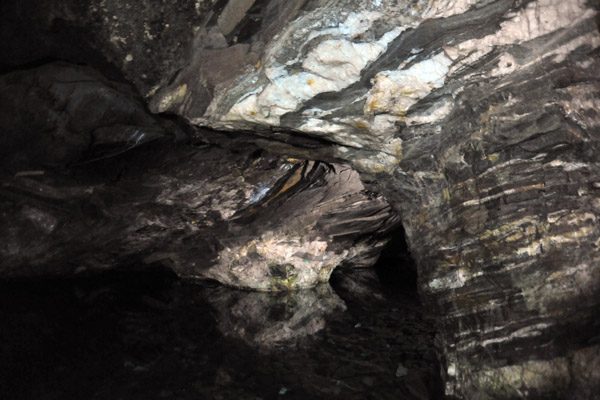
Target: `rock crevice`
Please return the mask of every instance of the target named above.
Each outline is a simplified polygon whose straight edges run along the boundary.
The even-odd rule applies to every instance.
[[[598,311],[600,306],[600,202],[599,59],[598,4],[581,0],[415,1],[222,1],[153,6],[150,0],[134,11],[142,18],[121,21],[133,11],[126,0],[86,4],[43,2],[37,14],[26,15],[18,5],[5,6],[7,13],[35,23],[31,29],[12,20],[2,32],[23,32],[21,48],[4,39],[1,50],[12,56],[1,64],[4,71],[50,57],[81,63],[77,48],[94,48],[90,62],[103,70],[109,79],[80,66],[65,64],[12,72],[2,77],[4,144],[2,200],[5,275],[28,273],[41,268],[70,272],[93,265],[101,269],[129,259],[168,263],[181,275],[212,277],[230,285],[272,290],[308,287],[326,279],[336,265],[361,266],[372,264],[388,235],[401,221],[418,268],[420,293],[437,324],[437,342],[447,394],[461,398],[567,397],[592,398],[600,386],[596,371],[600,359]],[[133,90],[112,82],[119,73],[133,83],[152,112],[175,115],[193,126],[185,130],[170,120],[148,114]],[[60,31],[52,32],[58,20],[71,30],[90,24],[89,35],[62,48]],[[86,244],[79,253],[60,250],[76,233]],[[46,239],[32,241],[34,233]]]

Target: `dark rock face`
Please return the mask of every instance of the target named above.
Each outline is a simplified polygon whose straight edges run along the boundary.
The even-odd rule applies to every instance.
[[[344,162],[356,170],[368,189],[383,195],[402,219],[411,251],[418,264],[420,291],[431,312],[437,316],[439,352],[447,394],[463,398],[565,397],[593,398],[599,389],[600,213],[598,3],[581,1],[198,1],[191,31],[179,24],[190,5],[166,7],[164,20],[177,22],[180,30],[171,38],[152,33],[157,45],[145,40],[143,22],[155,17],[154,9],[139,10],[139,23],[113,25],[110,7],[127,9],[127,1],[92,7],[53,6],[54,15],[103,16],[90,40],[102,60],[95,65],[122,72],[142,93],[153,112],[176,114],[196,126],[242,133],[228,143],[254,143],[273,152],[312,161],[289,161],[273,154],[256,156],[256,147],[233,154],[225,140],[189,133],[192,141],[212,146],[203,148],[162,145],[164,138],[186,136],[173,124],[146,116],[133,122],[114,117],[127,133],[128,126],[142,126],[156,137],[144,152],[128,154],[127,165],[139,171],[129,172],[107,189],[106,180],[93,193],[102,193],[97,210],[111,210],[105,197],[125,192],[117,202],[141,213],[142,205],[175,211],[202,224],[175,222],[171,211],[136,215],[130,227],[121,210],[114,231],[134,239],[97,249],[98,265],[107,265],[110,252],[123,258],[152,248],[149,262],[167,259],[186,277],[202,273],[230,284],[251,280],[257,289],[288,288],[303,278],[289,256],[308,261],[306,271],[326,271],[345,261],[368,264],[374,253],[361,250],[360,240],[369,232],[387,233],[396,219],[380,197],[371,200],[352,172],[335,165],[336,175],[318,161]],[[7,205],[5,218],[13,218],[2,236],[17,238],[7,257],[18,257],[17,249],[28,242],[42,266],[66,254],[53,255],[59,247],[35,243],[20,228],[32,224],[48,232],[49,243],[59,237],[54,227],[61,218],[41,211],[32,200]],[[69,138],[45,164],[86,160],[91,135],[76,124],[56,132]],[[42,192],[65,179],[46,175],[32,183],[32,171],[12,171],[3,197]],[[5,76],[5,84],[27,109],[27,89],[33,87],[43,95],[49,86],[17,73]],[[6,66],[53,56],[77,61],[73,54],[42,43],[29,59],[22,58]],[[199,272],[193,266],[196,254],[218,254],[217,268]],[[196,210],[198,191],[225,204]],[[132,53],[156,47],[159,63],[137,63],[144,57]],[[228,158],[229,172],[193,161]],[[26,157],[12,155],[10,165],[40,160],[34,149]],[[269,194],[260,200],[261,213],[251,200],[268,181]],[[336,210],[329,209],[328,192],[341,201]],[[247,274],[243,266],[258,265],[263,274]],[[140,42],[111,40],[112,35],[141,38]],[[127,143],[104,133],[104,144]],[[136,194],[126,193],[134,182],[144,182]],[[240,184],[231,182],[233,170],[242,171]],[[19,129],[4,140],[15,147]],[[53,101],[41,108],[57,115]],[[36,122],[41,128],[53,125],[46,119]],[[71,18],[67,26],[79,26],[79,18]],[[275,207],[281,219],[265,211]]]
[[[600,209],[597,182],[600,177],[597,150],[599,143],[598,129],[589,118],[598,119],[597,110],[575,107],[598,95],[597,59],[583,67],[590,54],[583,50],[569,60],[557,63],[539,79],[540,70],[533,67],[501,79],[465,87],[455,102],[455,110],[445,119],[443,137],[430,137],[427,142],[435,151],[416,150],[425,143],[420,139],[408,137],[410,160],[400,161],[395,177],[409,177],[399,186],[400,179],[388,185],[387,197],[398,196],[396,204],[403,204],[403,220],[411,241],[411,248],[418,259],[422,293],[440,316],[440,341],[447,367],[447,385],[451,382],[469,394],[488,393],[501,397],[549,395],[566,396],[573,391],[592,399],[591,387],[597,387],[598,379],[581,380],[581,371],[594,369],[600,357],[597,337],[600,284],[600,233],[597,222]],[[422,181],[413,178],[426,167],[429,171]],[[418,208],[405,201],[407,195],[412,199],[419,198]],[[583,98],[576,100],[572,95],[581,90]]]
[[[169,78],[180,66],[181,57],[209,11],[212,1],[182,1],[172,4],[154,0],[148,0],[132,3],[117,0],[84,2],[53,0],[40,2],[27,0],[19,2],[4,2],[0,9],[5,17],[2,26],[2,37],[11,39],[3,40],[0,46],[3,56],[1,67],[6,69],[47,59],[59,59],[85,63],[93,63],[117,74],[121,73],[134,83],[141,93],[145,94],[158,84],[166,84]]]
[[[4,70],[46,59],[59,59],[85,63],[92,63],[116,74],[123,74],[139,91],[144,97],[152,97],[163,87],[184,77],[198,79],[189,91],[194,93],[193,108],[207,107],[215,86],[237,76],[246,67],[255,65],[264,47],[305,5],[305,0],[291,2],[285,1],[242,0],[233,2],[210,0],[166,2],[158,0],[145,0],[133,3],[121,0],[93,0],[84,2],[56,0],[40,1],[26,0],[18,2],[5,2],[0,7],[0,12],[5,16],[1,29],[3,38],[18,38],[18,40],[4,40],[0,45],[0,51],[4,56],[0,66]]]
[[[371,269],[361,268],[334,275],[335,293],[325,284],[313,289],[273,293],[235,290],[206,282],[187,282],[151,268],[139,272],[110,271],[100,276],[20,282],[0,282],[0,338],[3,344],[0,360],[2,371],[0,393],[3,399],[93,399],[97,400],[175,398],[270,399],[280,397],[293,400],[334,398],[360,400],[370,397],[385,400],[443,398],[433,343],[433,321],[424,318],[415,292],[385,296]]]
[[[111,268],[125,261],[168,264],[182,277],[210,277],[233,286],[263,290],[285,290],[308,287],[327,281],[334,268],[341,264],[354,267],[372,265],[386,241],[386,234],[399,220],[382,197],[366,192],[356,172],[345,165],[303,161],[270,154],[243,140],[226,140],[208,132],[202,141],[197,137],[191,140],[177,124],[149,116],[129,88],[106,80],[92,70],[67,64],[52,64],[39,68],[5,75],[1,81],[3,101],[8,105],[3,116],[3,184],[2,269],[4,276],[23,276]]]
[[[2,160],[7,172],[15,174],[24,169],[58,168],[95,159],[101,159],[120,150],[132,148],[161,137],[182,135],[176,127],[161,123],[146,112],[143,105],[129,86],[108,80],[92,68],[83,68],[63,63],[53,63],[34,69],[4,75],[1,80],[0,102],[4,105],[1,110],[0,127],[4,134],[0,140]]]

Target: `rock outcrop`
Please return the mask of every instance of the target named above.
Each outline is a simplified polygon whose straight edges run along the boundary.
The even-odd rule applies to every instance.
[[[94,15],[99,16],[98,29],[80,42],[80,47],[91,41],[105,68],[120,71],[139,89],[153,113],[176,114],[193,126],[228,131],[280,154],[307,160],[348,163],[358,172],[367,189],[384,196],[401,218],[417,266],[422,297],[437,320],[439,352],[447,394],[463,398],[566,397],[593,398],[600,387],[600,323],[597,318],[600,307],[600,152],[598,3],[580,0],[414,1],[232,1],[196,2],[194,20],[174,47],[150,31],[150,36],[139,33],[149,9],[115,42],[111,35],[115,11],[92,2],[86,9],[67,5],[53,9],[54,20],[79,29]],[[226,260],[244,259],[244,264],[270,240],[284,233],[294,214],[283,220],[257,216],[260,226],[271,220],[274,236],[254,235],[260,242],[245,241],[222,247],[232,251],[222,256]],[[50,56],[79,61],[77,55],[38,45],[46,52],[27,53],[30,61]],[[273,273],[289,283],[287,256],[278,251]],[[156,170],[139,175],[159,192],[169,189]],[[157,56],[166,63],[142,63],[134,50],[158,48]],[[249,197],[243,197],[233,211],[251,210]],[[329,175],[323,164],[312,168],[322,181]],[[173,6],[167,15],[175,21],[186,12]],[[45,217],[21,211],[29,221],[44,221]],[[347,218],[353,222],[370,220],[352,211]],[[194,186],[200,177],[193,174],[180,182]],[[306,160],[289,171],[311,171]],[[170,198],[174,205],[185,201],[174,190]],[[302,180],[310,189],[311,175],[302,173]],[[334,192],[346,199],[344,185]],[[127,1],[114,0],[113,5],[127,7]],[[360,210],[363,198],[350,201]],[[227,282],[230,277],[213,273],[214,277]],[[385,210],[381,221],[394,218]],[[53,47],[59,36],[48,36]],[[162,152],[153,158],[170,160]],[[49,30],[47,22],[35,29]],[[360,233],[377,230],[369,226]],[[172,241],[173,232],[164,233]]]
[[[0,268],[4,277],[45,275],[111,268],[130,262],[164,263],[183,277],[213,278],[231,286],[261,290],[286,290],[310,287],[327,280],[335,267],[341,265],[356,267],[372,265],[399,219],[382,197],[366,191],[356,172],[347,166],[288,158],[266,152],[247,140],[227,139],[210,132],[190,138],[175,122],[156,119],[148,114],[130,88],[105,79],[93,70],[63,63],[54,63],[39,68],[7,74],[0,80],[2,103],[7,104],[0,122],[4,133],[2,140],[3,173],[1,186],[3,224],[0,233],[2,239]]]

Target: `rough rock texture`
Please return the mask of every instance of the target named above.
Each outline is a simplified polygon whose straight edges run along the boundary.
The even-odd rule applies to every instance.
[[[465,398],[564,397],[593,398],[600,388],[600,380],[594,372],[600,358],[600,248],[600,167],[599,62],[598,3],[584,0],[516,0],[318,1],[296,2],[234,0],[217,2],[200,17],[202,27],[175,61],[166,55],[170,68],[149,64],[159,78],[140,84],[139,67],[131,69],[111,56],[105,40],[96,39],[99,52],[134,81],[153,112],[177,114],[194,125],[232,131],[252,131],[274,150],[312,160],[343,160],[357,170],[369,189],[384,195],[401,217],[412,252],[418,264],[421,293],[431,312],[437,316],[438,342],[447,394]],[[275,270],[284,281],[290,278],[286,267]],[[107,22],[100,25],[105,31],[113,25]],[[230,257],[243,254],[240,247]]]
[[[234,77],[245,67],[256,64],[259,54],[269,40],[297,15],[306,0],[292,1],[237,0],[231,2],[220,0],[186,0],[173,2],[160,0],[145,0],[133,2],[125,0],[94,0],[82,1],[46,0],[5,1],[0,7],[0,15],[5,15],[0,31],[3,39],[0,43],[0,52],[3,56],[0,62],[0,68],[4,70],[49,59],[59,59],[96,65],[113,74],[123,75],[134,84],[143,96],[151,96],[178,76],[188,74],[192,67],[194,78],[200,78],[190,90],[196,94],[194,107],[206,107],[204,98],[210,99],[215,85]],[[203,54],[198,57],[197,49]]]
[[[195,106],[189,75],[182,75],[151,100],[152,110],[178,113],[194,124],[227,130],[296,131],[333,143],[333,155],[352,163],[372,189],[383,193],[401,214],[414,257],[418,261],[421,290],[432,311],[438,315],[439,342],[447,393],[465,397],[565,396],[572,393],[589,398],[600,385],[598,379],[581,379],[581,371],[591,371],[600,356],[598,344],[600,296],[600,232],[597,221],[600,213],[599,114],[597,4],[581,1],[544,0],[523,2],[502,1],[416,2],[411,4],[381,1],[321,3],[322,7],[300,15],[267,46],[255,68],[248,68],[233,86],[222,85],[205,110]]]
[[[156,0],[146,0],[135,2],[112,0],[74,1],[51,0],[47,1],[24,0],[0,4],[0,12],[5,16],[0,30],[4,39],[0,44],[0,50],[3,55],[0,67],[4,70],[49,59],[58,59],[95,64],[116,75],[123,74],[138,87],[141,93],[145,94],[158,84],[166,84],[170,76],[180,67],[181,57],[213,5],[214,1],[180,1],[175,3]]]
[[[386,234],[398,224],[398,218],[382,197],[365,191],[357,173],[347,166],[286,158],[268,153],[244,140],[228,140],[206,131],[204,140],[192,139],[175,123],[150,117],[128,87],[107,80],[91,69],[62,63],[55,63],[39,68],[7,74],[0,79],[2,111],[0,126],[4,133],[2,140],[1,228],[0,265],[3,276],[26,276],[75,272],[114,267],[128,262],[165,263],[183,277],[213,278],[232,286],[262,290],[285,290],[310,287],[327,280],[335,267],[342,264],[355,267],[372,265],[387,240]]]

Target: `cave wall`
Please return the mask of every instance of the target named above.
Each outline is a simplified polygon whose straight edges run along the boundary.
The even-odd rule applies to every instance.
[[[537,1],[453,2],[349,2],[328,4],[300,16],[269,43],[258,63],[230,82],[221,84],[205,111],[192,104],[195,93],[186,91],[198,77],[182,74],[150,101],[152,110],[179,113],[193,124],[226,130],[291,131],[330,141],[334,155],[350,162],[372,190],[382,193],[401,215],[413,255],[418,263],[421,294],[438,320],[439,344],[447,393],[465,397],[566,396],[571,392],[590,398],[599,384],[593,372],[599,362],[598,327],[600,260],[598,130],[598,45],[597,4],[587,1]]]
[[[55,62],[39,67],[12,72],[0,77],[0,103],[5,104],[0,115],[0,128],[4,134],[0,140],[2,162],[0,196],[3,223],[0,229],[0,271],[5,278],[90,272],[134,264],[164,264],[183,278],[211,278],[235,287],[259,290],[286,290],[312,287],[327,280],[335,267],[365,267],[374,263],[399,219],[382,196],[366,191],[357,173],[347,165],[295,159],[264,150],[247,138],[232,138],[208,131],[189,132],[174,120],[157,118],[148,113],[142,101],[129,86],[107,79],[94,69],[63,62]]]
[[[78,55],[53,50],[57,40],[48,21],[59,21],[71,29],[83,29],[96,18],[79,46],[93,48],[100,66],[126,76],[141,93],[152,112],[178,115],[192,125],[252,136],[252,141],[277,153],[307,159],[347,162],[359,173],[366,188],[383,195],[401,217],[418,270],[421,296],[437,319],[439,352],[447,394],[465,398],[563,397],[571,394],[592,399],[600,384],[598,373],[600,354],[597,317],[600,306],[600,232],[597,221],[600,211],[599,118],[598,3],[584,0],[412,1],[318,1],[294,2],[233,0],[150,7],[150,1],[134,11],[142,17],[116,26],[127,1],[114,1],[109,8],[92,2],[86,7],[46,4],[34,19],[47,21],[35,27],[48,36],[43,51],[28,55],[28,62],[50,56],[79,62]],[[171,40],[164,27],[145,33],[147,17],[180,29]]]

